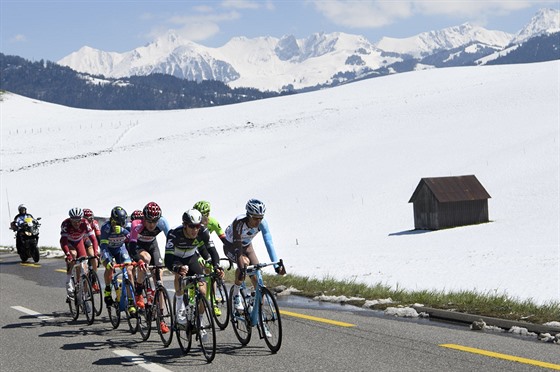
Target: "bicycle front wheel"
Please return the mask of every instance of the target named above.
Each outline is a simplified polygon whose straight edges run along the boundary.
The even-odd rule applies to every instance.
[[[89,325],[93,324],[95,317],[95,310],[93,300],[93,296],[91,284],[88,277],[86,275],[82,275],[81,286],[81,307],[86,317],[87,323]]]
[[[122,296],[126,296],[126,305],[125,312],[127,321],[131,334],[135,334],[139,329],[140,324],[139,323],[139,317],[138,310],[134,302],[134,287],[128,282],[125,288],[124,286]],[[124,290],[126,287],[126,291]]]
[[[192,334],[194,331],[194,327],[192,323],[191,315],[187,317],[185,324],[179,323],[176,318],[174,325],[178,343],[180,347],[184,354],[186,354],[190,351],[192,343]],[[187,310],[186,313],[189,314],[193,314],[194,312],[191,307],[195,306],[188,303],[188,298],[186,301],[184,298],[185,303],[184,305]],[[178,297],[174,296],[174,301],[173,310],[174,317],[177,318],[177,310],[178,306],[177,302],[177,298]]]
[[[197,316],[195,317],[196,323],[197,337],[200,343],[201,349],[208,363],[212,362],[215,356],[216,350],[216,338],[213,314],[213,309],[206,298],[201,293],[197,297],[195,312]],[[204,308],[202,313],[199,312],[200,306]]]
[[[72,277],[71,279],[74,290],[74,294],[72,297],[67,295],[66,300],[69,306],[69,308],[71,315],[73,321],[77,320],[79,316],[79,302],[77,299],[77,293],[79,289],[76,285],[74,278]]]
[[[139,331],[143,341],[146,341],[149,337],[151,333],[153,316],[153,300],[149,297],[149,293],[154,293],[150,279],[146,278],[144,282],[144,287],[142,291],[142,295],[144,299],[144,303],[145,305],[144,309],[138,309],[139,313],[139,320],[138,318],[139,326]]]
[[[276,353],[280,348],[282,341],[282,327],[280,314],[276,299],[267,287],[261,287],[262,301],[258,311],[259,319],[259,326],[265,341],[272,353]]]
[[[222,279],[217,279],[212,281],[211,292],[211,304],[213,307],[212,311],[215,322],[218,327],[223,330],[227,327],[229,320],[228,301],[228,297],[227,290],[225,284]]]
[[[238,310],[235,308],[234,299],[233,293],[234,287],[232,286],[229,293],[228,302],[228,307],[231,317],[231,324],[233,328],[235,334],[240,343],[244,346],[248,344],[251,338],[252,329],[250,317],[245,297],[240,290],[240,297],[243,309]]]
[[[114,284],[111,284],[111,305],[106,306],[109,318],[112,325],[114,329],[118,328],[120,321],[121,315],[119,301],[121,300],[117,296],[117,289]]]
[[[160,285],[156,290],[154,297],[154,303],[152,307],[152,311],[153,317],[156,321],[157,330],[164,347],[168,347],[171,343],[173,338],[174,321],[173,316],[173,312],[167,289]]]
[[[98,276],[96,272],[91,269],[88,273],[88,277],[90,281],[92,288],[93,299],[93,303],[95,310],[95,315],[100,316],[102,312],[103,306],[103,295],[102,286]]]

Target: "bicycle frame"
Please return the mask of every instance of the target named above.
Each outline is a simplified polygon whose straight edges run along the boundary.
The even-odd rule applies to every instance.
[[[256,276],[257,285],[255,289],[255,293],[254,298],[252,298],[252,309],[249,315],[250,315],[251,326],[255,327],[258,325],[259,317],[259,309],[262,305],[262,288],[265,287],[263,280],[262,275],[261,269],[267,266],[273,265],[277,264],[282,265],[282,260],[278,260],[280,261],[269,263],[259,264],[247,266],[245,270],[247,274]],[[247,296],[248,289],[244,280],[240,286],[240,292],[243,296]]]
[[[124,311],[127,309],[129,300],[130,298],[134,298],[134,293],[128,273],[126,266],[130,265],[135,266],[133,262],[128,264],[116,264],[113,266],[114,272],[111,281],[115,288],[119,288],[119,277],[121,277],[121,291],[119,305],[119,311]],[[129,296],[129,290],[133,292]],[[121,269],[120,271],[114,270],[116,269]]]

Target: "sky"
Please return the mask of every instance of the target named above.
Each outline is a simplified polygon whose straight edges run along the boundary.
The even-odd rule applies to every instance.
[[[497,30],[515,34],[525,26],[540,8],[560,8],[560,2],[556,0],[477,0],[473,1],[439,0],[430,1],[420,0],[347,1],[343,0],[315,1],[253,1],[249,0],[197,1],[160,0],[156,1],[88,0],[0,0],[0,52],[34,61],[43,59],[57,61],[85,46],[109,52],[126,52],[149,43],[169,30],[174,30],[190,40],[209,47],[221,47],[233,37],[244,36],[250,38],[265,36],[281,37],[285,35],[293,35],[297,38],[305,38],[317,32],[342,32],[364,36],[374,44],[383,37],[406,38],[425,32],[470,22],[492,30]]]
[[[179,226],[183,212],[202,199],[212,202],[212,214],[225,227],[243,211],[247,199],[258,198],[267,205],[266,216],[279,258],[283,258],[289,273],[318,278],[335,278],[411,290],[466,290],[543,302],[560,300],[560,121],[559,62],[437,69],[398,74],[319,91],[219,107],[163,111],[108,111],[75,109],[8,94],[0,101],[1,124],[0,129],[0,245],[15,244],[8,225],[22,202],[35,217],[42,217],[40,246],[59,246],[60,224],[72,207],[91,208],[97,216],[107,216],[115,205],[121,205],[130,213],[152,200],[158,203],[172,226]],[[408,202],[422,177],[475,175],[489,193],[489,223],[430,232],[414,230],[413,205]],[[269,261],[261,236],[253,241],[261,262]],[[159,235],[160,249],[166,244],[163,236]],[[221,243],[214,237],[222,257]]]

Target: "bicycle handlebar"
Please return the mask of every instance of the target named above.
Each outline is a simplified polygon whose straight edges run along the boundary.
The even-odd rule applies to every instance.
[[[281,259],[275,262],[265,263],[260,263],[253,265],[246,266],[244,270],[248,273],[251,273],[260,270],[265,267],[273,265],[279,265],[279,267],[284,267],[283,260]]]

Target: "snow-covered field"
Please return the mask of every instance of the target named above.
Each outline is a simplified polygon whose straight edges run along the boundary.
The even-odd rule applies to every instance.
[[[130,213],[153,200],[160,204],[171,225],[179,225],[183,211],[201,198],[213,202],[213,214],[225,226],[241,213],[248,198],[257,197],[267,204],[267,218],[275,240],[278,256],[285,260],[289,273],[322,278],[328,276],[409,289],[476,290],[543,302],[560,300],[560,214],[559,210],[560,128],[559,89],[560,61],[535,64],[437,69],[378,78],[323,91],[213,108],[156,112],[144,111],[101,111],[74,109],[4,93],[1,104],[1,184],[0,245],[14,245],[13,234],[7,229],[20,203],[25,203],[32,214],[42,217],[41,245],[58,246],[60,224],[72,206],[87,207],[104,217],[114,205],[121,205]],[[491,223],[431,232],[414,232],[412,204],[407,203],[421,178],[474,174],[493,197],[488,201]],[[255,241],[260,261],[269,260],[260,236]]]

